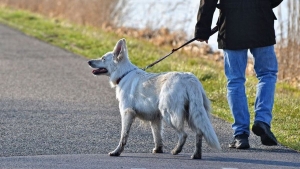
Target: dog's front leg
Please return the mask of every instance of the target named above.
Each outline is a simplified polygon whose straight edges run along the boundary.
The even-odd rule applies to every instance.
[[[135,118],[136,114],[134,110],[130,109],[127,109],[123,112],[121,112],[122,126],[121,136],[119,144],[117,148],[113,151],[108,154],[111,156],[119,156],[122,152],[124,149],[124,145],[125,147],[129,134],[130,128]]]

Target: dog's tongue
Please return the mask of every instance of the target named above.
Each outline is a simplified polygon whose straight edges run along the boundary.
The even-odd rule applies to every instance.
[[[96,75],[98,74],[105,73],[108,71],[104,68],[98,68],[100,69],[96,69],[91,72]]]
[[[92,71],[93,74],[100,73],[101,72],[100,69],[97,69]]]

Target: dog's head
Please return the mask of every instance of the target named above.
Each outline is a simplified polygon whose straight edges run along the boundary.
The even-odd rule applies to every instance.
[[[127,50],[126,43],[125,39],[120,39],[115,46],[113,51],[107,53],[103,56],[101,58],[88,61],[88,63],[94,70],[91,72],[95,75],[104,75],[111,76],[118,68],[119,63],[125,60],[128,60],[128,55]]]

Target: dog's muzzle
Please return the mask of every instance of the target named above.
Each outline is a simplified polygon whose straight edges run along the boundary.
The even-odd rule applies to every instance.
[[[91,72],[95,75],[99,75],[107,73],[109,71],[105,68],[100,68],[102,67],[99,68],[95,67],[95,66],[92,60],[87,62],[89,63],[88,64],[91,66],[89,67],[96,68],[98,69],[95,69]]]

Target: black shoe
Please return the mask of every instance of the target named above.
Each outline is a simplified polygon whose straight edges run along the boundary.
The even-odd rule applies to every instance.
[[[233,142],[229,144],[229,148],[243,149],[247,149],[250,148],[249,142],[248,139],[249,136],[246,134],[243,134],[235,136]]]
[[[270,126],[265,123],[260,121],[256,121],[256,123],[255,121],[252,127],[252,130],[254,134],[261,137],[261,141],[263,145],[270,146],[277,145],[277,141],[273,133],[271,132],[270,127]]]

